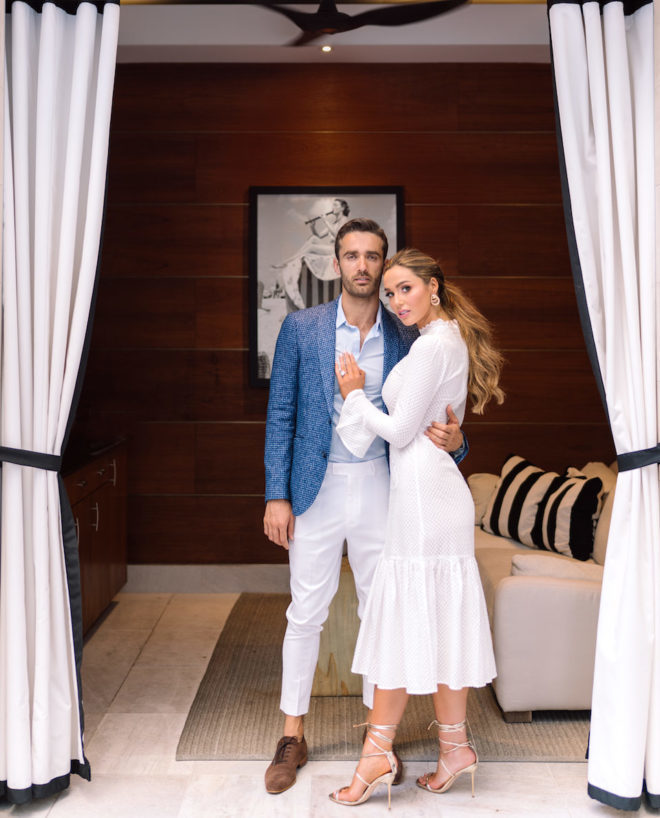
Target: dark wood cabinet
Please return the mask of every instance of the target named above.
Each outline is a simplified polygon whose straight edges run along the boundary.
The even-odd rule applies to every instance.
[[[78,539],[82,592],[83,632],[87,632],[107,607],[126,581],[127,566],[126,537],[126,446],[123,442],[106,448],[64,474],[64,478],[74,517]]]

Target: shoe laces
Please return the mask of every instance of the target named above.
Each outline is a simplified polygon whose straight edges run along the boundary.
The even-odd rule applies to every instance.
[[[286,762],[288,753],[294,744],[298,744],[297,738],[293,736],[288,737],[283,737],[280,742],[277,748],[275,758],[273,764]]]

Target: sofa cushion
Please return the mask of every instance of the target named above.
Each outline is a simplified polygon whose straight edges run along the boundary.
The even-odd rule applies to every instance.
[[[539,552],[516,541],[493,535],[476,526],[474,530],[475,534],[475,555],[481,579],[488,611],[491,623],[492,619],[495,591],[501,580],[511,575],[512,556],[519,554],[534,554]]]
[[[531,534],[531,539],[538,547],[583,560],[589,559],[593,549],[594,521],[600,509],[603,492],[603,483],[599,477],[588,478],[574,469],[569,469],[569,473],[561,476],[555,476],[539,504],[535,522]]]
[[[512,557],[515,553],[513,549],[499,548],[481,550],[478,555],[477,561],[489,618],[492,628],[493,618],[493,609],[496,589],[502,579],[511,574]]]
[[[603,462],[587,462],[579,471],[589,478],[598,477],[602,480],[603,486],[603,491],[605,495],[614,490],[616,484],[617,474],[608,465]]]
[[[593,554],[593,558],[596,563],[600,565],[604,565],[610,526],[613,505],[615,494],[615,489],[609,492],[606,498],[597,523],[594,537]]]
[[[490,499],[483,517],[482,525],[485,530],[493,534],[512,538],[532,547],[536,544],[531,537],[539,505],[553,481],[558,475],[553,472],[546,472],[520,456],[510,454],[504,463],[497,486]]]
[[[553,554],[537,554],[513,554],[511,562],[511,575],[518,576],[530,576],[549,577],[557,579],[567,579],[586,580],[602,582],[603,567],[593,562],[581,562],[571,558]]]
[[[490,498],[498,481],[498,475],[487,473],[475,473],[467,476],[467,482],[470,489],[475,507],[475,525],[481,525],[482,519]]]

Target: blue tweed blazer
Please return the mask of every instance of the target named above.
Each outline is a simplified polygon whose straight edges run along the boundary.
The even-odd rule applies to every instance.
[[[326,472],[331,442],[334,393],[335,335],[338,300],[287,314],[278,337],[272,368],[266,427],[265,460],[266,486],[265,499],[287,499],[291,501],[293,514],[298,516],[308,509],[316,497]],[[405,356],[419,333],[416,328],[407,328],[383,306],[382,319],[384,342],[383,380],[387,377],[394,365]]]

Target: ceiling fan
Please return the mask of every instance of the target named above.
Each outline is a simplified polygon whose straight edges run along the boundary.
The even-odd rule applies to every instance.
[[[356,29],[366,25],[395,26],[403,25],[429,19],[451,10],[469,1],[467,0],[432,0],[428,2],[417,2],[401,4],[370,10],[352,15],[337,10],[336,0],[321,0],[317,12],[303,12],[273,3],[261,2],[256,4],[270,9],[286,17],[302,30],[301,34],[288,45],[295,46],[305,45],[324,35],[331,35]]]

